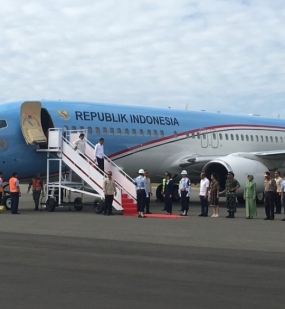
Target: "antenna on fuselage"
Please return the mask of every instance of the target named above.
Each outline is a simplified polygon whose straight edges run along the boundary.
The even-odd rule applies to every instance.
[[[186,103],[185,110],[188,110],[188,103]]]

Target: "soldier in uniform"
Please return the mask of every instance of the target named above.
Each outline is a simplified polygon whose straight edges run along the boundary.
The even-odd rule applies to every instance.
[[[34,210],[36,211],[40,209],[39,208],[38,209],[41,193],[43,197],[44,196],[43,183],[40,177],[40,174],[37,174],[36,176],[32,178],[29,184],[27,193],[29,193],[29,192],[32,186],[33,201],[34,199],[35,206]]]
[[[226,181],[225,187],[226,197],[226,204],[228,212],[228,216],[225,218],[232,218],[236,217],[234,215],[236,211],[236,191],[240,186],[239,182],[234,178],[234,173],[232,172],[228,172],[228,178]]]

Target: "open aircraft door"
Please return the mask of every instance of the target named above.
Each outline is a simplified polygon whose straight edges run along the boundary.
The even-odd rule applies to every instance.
[[[21,121],[21,127],[23,135],[27,144],[46,144],[47,142],[47,138],[42,127],[41,118],[41,111],[42,107],[41,102],[37,101],[27,101],[22,104],[21,109],[20,119]]]

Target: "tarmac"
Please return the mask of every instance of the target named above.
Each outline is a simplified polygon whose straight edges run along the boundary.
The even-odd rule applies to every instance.
[[[94,214],[92,207],[88,206],[80,212],[63,207],[51,212],[33,210],[32,195],[24,193],[21,198],[19,207],[20,215],[13,215],[8,211],[3,211],[0,216],[0,252],[1,256],[0,271],[0,309],[53,308],[114,308],[118,309],[125,308],[184,308],[240,308],[284,308],[283,298],[285,277],[285,222],[281,221],[284,215],[277,215],[274,221],[264,221],[264,209],[262,205],[258,208],[258,216],[251,220],[245,220],[245,207],[239,206],[235,219],[226,219],[225,199],[221,199],[220,218],[199,217],[200,209],[198,199],[198,190],[194,188],[191,195],[190,216],[186,218],[151,218],[141,219],[131,216],[124,216],[118,213],[112,217]],[[152,199],[151,212],[162,213],[163,204]],[[179,214],[180,205],[175,202],[173,213]]]

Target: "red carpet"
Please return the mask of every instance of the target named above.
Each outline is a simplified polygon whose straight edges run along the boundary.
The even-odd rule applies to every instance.
[[[190,218],[190,216],[182,216],[173,214],[169,215],[167,215],[163,213],[161,214],[145,214],[145,217],[150,218],[166,218],[170,219],[177,218]],[[139,216],[136,214],[132,214],[132,216]]]

